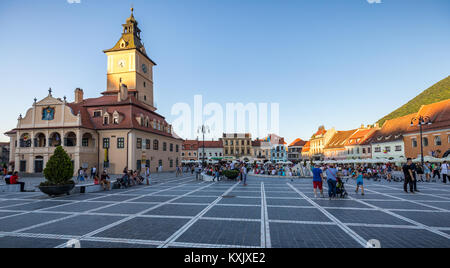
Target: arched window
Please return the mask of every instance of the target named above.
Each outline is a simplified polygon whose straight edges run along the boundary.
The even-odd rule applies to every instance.
[[[76,145],[76,140],[77,138],[75,133],[74,132],[70,132],[66,134],[64,141],[64,146],[71,147],[77,146]]]
[[[94,141],[92,135],[89,133],[85,133],[82,137],[82,147],[94,147]]]
[[[118,124],[120,123],[120,116],[118,112],[116,110],[113,115],[113,124],[119,125]]]
[[[35,135],[34,142],[34,147],[45,147],[46,145],[46,138],[44,134],[43,133],[39,133]]]
[[[103,119],[103,125],[108,125],[110,120],[109,114],[107,113],[105,113]]]
[[[55,132],[50,135],[48,145],[49,143],[49,147],[56,147],[61,145],[62,143],[60,134],[56,132]]]
[[[25,133],[21,135],[20,140],[19,146],[23,148],[26,147],[24,148],[28,147],[31,147],[31,143],[32,144],[30,135],[27,133]]]

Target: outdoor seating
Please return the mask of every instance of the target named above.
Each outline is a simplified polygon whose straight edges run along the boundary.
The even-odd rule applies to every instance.
[[[9,185],[4,184],[2,185],[0,185],[0,192],[20,192],[20,184],[7,184]]]

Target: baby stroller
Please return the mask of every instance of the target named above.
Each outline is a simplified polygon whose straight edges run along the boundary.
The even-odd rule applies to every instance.
[[[337,178],[336,190],[337,196],[338,197],[342,198],[346,198],[348,195],[348,194],[345,188],[345,184],[343,180],[341,178]],[[347,180],[348,182],[348,179]]]

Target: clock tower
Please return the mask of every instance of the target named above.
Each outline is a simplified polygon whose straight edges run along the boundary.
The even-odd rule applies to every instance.
[[[105,95],[114,95],[119,93],[121,83],[127,86],[129,94],[133,95],[142,102],[150,106],[155,111],[153,97],[153,68],[157,64],[150,59],[141,40],[141,31],[138,27],[138,23],[134,17],[132,7],[131,11],[132,13],[123,26],[122,36],[113,48],[103,51],[107,56],[107,91],[102,93]]]

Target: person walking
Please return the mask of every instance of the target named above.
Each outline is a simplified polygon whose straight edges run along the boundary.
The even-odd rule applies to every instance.
[[[402,167],[405,179],[404,182],[404,190],[407,194],[408,192],[408,190],[407,187],[409,183],[410,192],[413,193],[414,193],[414,184],[413,165],[412,160],[413,159],[409,158],[407,159],[407,163]]]
[[[356,178],[357,176],[356,183],[357,184],[356,191],[354,192],[358,193],[360,187],[361,189],[361,195],[363,196],[365,195],[364,191],[364,187],[363,176],[362,172],[358,170],[357,172],[356,170]]]
[[[241,171],[241,177],[243,184],[243,186],[247,186],[247,168],[245,164],[242,164]]]
[[[79,168],[77,176],[77,181],[78,183],[83,182],[85,181],[84,174],[84,170],[81,168]]]
[[[335,198],[337,195],[337,190],[336,186],[337,184],[337,180],[338,172],[336,168],[331,164],[325,172],[327,177],[328,189],[329,199]]]
[[[433,182],[437,182],[436,181],[435,177],[437,176],[439,181],[440,179],[440,171],[439,171],[440,169],[438,164],[434,163],[432,166],[433,172]]]
[[[390,163],[389,162],[386,166],[387,181],[390,182],[391,182],[392,178],[392,167]]]
[[[146,184],[149,185],[151,184],[151,179],[150,168],[151,167],[147,166],[145,172]]]
[[[200,166],[196,166],[195,171],[196,176],[196,180],[200,180],[201,178],[200,174],[201,176],[201,170]]]
[[[90,175],[91,179],[93,179],[95,175],[96,176],[97,175],[97,171],[95,166],[94,165],[91,169],[91,174]]]
[[[441,172],[443,179],[443,183],[447,184],[447,180],[448,178],[450,183],[449,173],[450,167],[448,163],[447,164],[447,160],[446,162],[445,160],[441,166]]]
[[[317,197],[317,189],[319,189],[321,198],[324,198],[323,189],[323,180],[324,182],[323,171],[318,167],[320,166],[316,165],[315,166],[312,171],[313,175],[313,185],[314,195],[316,199]]]
[[[413,180],[412,185],[413,183],[414,192],[419,192],[417,188],[417,179],[418,181],[417,177],[418,177],[417,175],[419,167],[419,166],[412,162],[411,165],[411,169],[413,176]]]
[[[431,176],[431,167],[429,162],[427,162],[424,164],[424,168],[425,178],[427,182],[430,182]]]
[[[178,166],[176,168],[176,177],[181,176],[182,176],[182,173],[181,168],[182,167]]]

